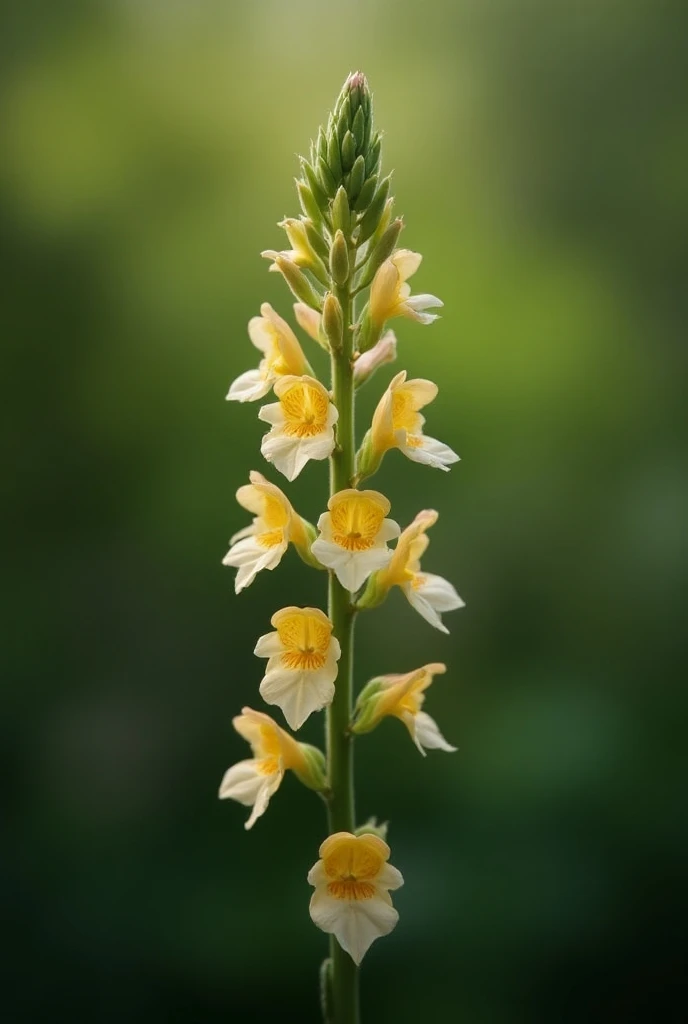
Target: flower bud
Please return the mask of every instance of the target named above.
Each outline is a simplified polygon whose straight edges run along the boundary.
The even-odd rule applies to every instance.
[[[365,175],[365,162],[362,156],[358,156],[352,168],[347,186],[347,191],[352,200],[357,197],[364,183]]]
[[[323,214],[327,213],[328,207],[328,199],[327,195],[319,181],[313,168],[307,160],[301,158],[301,168],[307,180],[307,183],[319,208]]]
[[[378,169],[380,159],[381,145],[381,139],[377,133],[371,144],[365,159],[366,171],[366,175],[368,176],[376,172]]]
[[[379,224],[388,195],[390,187],[391,176],[387,176],[380,184],[363,218],[360,228],[359,242],[365,241],[372,236]]]
[[[354,381],[357,388],[367,381],[379,367],[392,362],[396,359],[397,351],[397,341],[393,330],[387,330],[375,346],[359,356],[354,365]]]
[[[354,204],[354,210],[357,212],[362,212],[366,210],[376,190],[378,181],[378,176],[374,174],[366,179]]]
[[[362,149],[364,141],[365,122],[365,118],[362,107],[359,107],[354,116],[352,127],[352,131],[355,141],[357,151],[360,153]]]
[[[317,747],[302,743],[297,743],[303,759],[292,769],[299,780],[306,786],[311,789],[322,792],[327,788],[327,777],[325,756]]]
[[[356,158],[356,142],[353,133],[348,129],[342,141],[341,150],[341,156],[343,171],[349,171],[352,167]]]
[[[318,205],[309,187],[302,181],[295,179],[298,197],[300,204],[305,215],[317,224],[323,222],[323,214]]]
[[[366,303],[356,327],[354,337],[354,349],[362,354],[373,348],[379,339],[382,331],[383,324],[373,321],[370,315],[370,304]]]
[[[324,568],[311,552],[312,543],[318,538],[318,532],[315,526],[306,520],[299,516],[299,528],[293,531],[291,539],[294,546],[299,556],[304,563],[309,566],[320,570]]]
[[[296,265],[293,261],[281,254],[277,254],[270,269],[281,271],[290,289],[296,298],[317,310],[321,310],[321,299],[302,271]]]
[[[350,230],[350,215],[348,198],[345,187],[341,185],[335,196],[332,206],[332,226],[334,231],[340,230],[347,236]]]
[[[309,218],[304,221],[305,232],[312,248],[326,264],[329,254],[328,246],[323,237],[314,224]]]
[[[343,342],[343,316],[340,304],[336,297],[332,293],[328,293],[324,300],[323,305],[322,326],[332,351],[337,351],[341,350]]]
[[[337,229],[330,252],[329,264],[332,277],[336,284],[341,286],[345,284],[349,276],[349,259],[347,241],[341,229]]]
[[[367,262],[367,266],[363,275],[357,283],[358,288],[365,288],[372,280],[377,270],[385,260],[391,256],[394,250],[404,223],[401,218],[396,218],[382,234],[379,240],[372,250]]]
[[[373,573],[369,578],[363,593],[356,603],[356,608],[360,610],[375,608],[384,602],[389,592],[390,587],[385,584],[385,580],[381,571]]]
[[[328,352],[329,346],[323,336],[321,329],[321,317],[317,311],[308,306],[304,303],[296,302],[293,307],[296,320],[300,327],[317,343]]]
[[[337,184],[325,160],[319,157],[317,164],[317,170],[318,178],[328,196],[333,197],[337,189]]]
[[[376,836],[384,841],[387,839],[388,828],[389,822],[378,823],[376,817],[372,817],[363,824],[354,830],[354,834],[358,836],[366,834],[371,834]]]
[[[372,431],[368,430],[364,437],[356,456],[356,478],[357,484],[366,478],[374,474],[381,464],[384,453],[377,448],[373,443],[373,438]]]

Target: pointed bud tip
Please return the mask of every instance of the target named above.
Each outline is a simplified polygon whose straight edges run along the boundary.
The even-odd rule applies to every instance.
[[[364,73],[360,71],[356,71],[349,74],[344,87],[350,91],[358,90],[362,93],[369,92],[369,87],[367,79]]]

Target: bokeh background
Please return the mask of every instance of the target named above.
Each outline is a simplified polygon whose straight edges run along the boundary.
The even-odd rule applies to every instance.
[[[277,220],[298,210],[291,177],[348,72],[360,66],[370,76],[408,246],[426,255],[415,287],[444,297],[443,318],[430,328],[399,321],[400,367],[441,383],[427,425],[463,457],[450,474],[434,473],[391,453],[376,481],[403,525],[424,505],[441,509],[425,565],[451,578],[467,603],[444,638],[415,615],[398,593],[358,624],[359,680],[443,659],[451,669],[432,689],[427,706],[460,752],[419,757],[400,723],[390,721],[358,743],[358,811],[389,819],[393,861],[405,875],[398,930],[371,949],[361,977],[367,1020],[522,1024],[683,1019],[678,995],[685,953],[685,601],[688,572],[685,396],[688,155],[686,7],[661,0],[520,0],[322,0],[61,0],[26,0],[5,9],[2,33],[0,211],[3,234],[3,477],[6,554],[3,571],[3,1008],[7,1021],[200,1024],[318,1019],[317,973],[327,942],[308,920],[306,873],[326,832],[321,804],[290,776],[253,832],[243,832],[244,809],[215,798],[223,770],[247,753],[230,720],[245,703],[257,706],[261,666],[250,651],[278,606],[323,602],[323,581],[292,554],[237,600],[231,571],[220,565],[230,535],[248,521],[232,496],[260,459],[258,409],[224,402],[228,382],[256,362],[244,328],[263,300],[290,315],[289,294],[257,253],[282,244]],[[289,492],[301,513],[315,520],[326,500],[325,469],[312,463]],[[393,369],[387,367],[361,394],[361,430]],[[322,721],[310,720],[304,738],[318,743]]]

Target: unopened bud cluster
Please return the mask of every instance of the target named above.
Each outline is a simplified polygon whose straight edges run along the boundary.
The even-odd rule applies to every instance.
[[[329,572],[330,599],[327,612],[315,607],[286,606],[277,610],[255,645],[256,657],[267,660],[258,693],[267,704],[280,710],[291,730],[297,731],[310,716],[325,710],[331,727],[327,759],[321,750],[299,742],[268,715],[246,707],[234,721],[235,730],[251,745],[252,757],[229,768],[219,793],[251,808],[247,829],[263,814],[288,770],[327,802],[331,821],[351,782],[332,751],[337,744],[347,751],[353,737],[373,731],[386,717],[400,718],[421,753],[430,748],[454,751],[423,707],[428,687],[446,668],[441,662],[371,680],[352,702],[350,668],[340,677],[341,646],[350,639],[355,613],[379,606],[393,587],[401,589],[412,608],[439,631],[448,632],[441,615],[464,604],[449,581],[420,567],[438,512],[423,509],[403,531],[391,514],[391,503],[383,493],[358,486],[377,471],[386,453],[396,448],[413,462],[446,470],[459,458],[450,447],[424,433],[423,410],[439,391],[433,382],[397,372],[382,392],[371,423],[356,454],[353,431],[354,391],[397,357],[397,340],[388,322],[399,316],[427,325],[437,318],[427,310],[443,305],[433,294],[411,294],[409,279],[419,269],[421,255],[397,245],[404,222],[394,215],[389,176],[382,173],[380,135],[374,130],[372,99],[365,77],[359,72],[348,78],[325,127],[320,129],[295,183],[302,215],[281,220],[288,248],[262,252],[295,296],[294,319],[304,334],[331,354],[332,382],[318,380],[292,327],[266,302],[248,324],[249,338],[260,354],[259,364],[232,382],[227,398],[240,402],[260,401],[272,391],[275,397],[260,408],[259,418],[269,426],[260,447],[263,458],[290,482],[312,461],[330,460],[336,484],[315,526],[294,509],[285,493],[256,470],[237,492],[237,502],[254,518],[231,538],[224,564],[236,568],[236,593],[250,585],[261,570],[274,570],[292,544],[306,565]],[[308,879],[314,889],[310,907],[313,920],[359,963],[374,938],[390,932],[398,920],[388,892],[402,884],[401,874],[390,865],[385,827],[372,820],[357,826],[352,814],[345,830],[336,830],[324,841]],[[325,971],[327,991],[338,991],[328,972],[337,969],[336,958]]]

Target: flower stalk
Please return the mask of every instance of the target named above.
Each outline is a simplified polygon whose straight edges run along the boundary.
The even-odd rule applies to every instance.
[[[278,401],[261,407],[259,417],[271,426],[261,445],[261,455],[291,482],[313,461],[329,459],[330,500],[314,526],[293,508],[286,494],[256,471],[237,493],[238,503],[254,516],[252,523],[233,536],[223,564],[237,568],[236,593],[253,583],[259,572],[276,568],[291,544],[308,567],[328,570],[327,610],[286,606],[272,615],[274,630],[259,637],[254,654],[268,661],[258,690],[265,703],[277,707],[295,732],[313,714],[325,710],[325,752],[297,741],[269,716],[246,707],[234,727],[251,745],[253,756],[232,766],[225,774],[219,794],[251,808],[247,829],[264,814],[287,769],[326,802],[329,832],[307,877],[314,889],[310,903],[311,919],[330,936],[330,952],[319,973],[325,1024],[359,1024],[358,966],[374,940],[391,932],[399,919],[390,894],[404,883],[401,874],[390,862],[385,828],[372,819],[356,825],[353,738],[373,732],[386,716],[401,719],[421,754],[427,749],[455,750],[422,706],[434,675],[445,672],[443,663],[377,677],[354,693],[354,631],[356,616],[380,606],[393,586],[400,587],[412,608],[438,630],[448,632],[440,615],[463,605],[452,585],[442,577],[422,571],[420,561],[429,543],[426,532],[439,518],[434,510],[423,510],[402,533],[385,494],[358,485],[377,471],[385,454],[396,448],[413,462],[445,470],[459,458],[448,446],[424,434],[422,409],[438,395],[435,383],[397,372],[381,397],[373,420],[357,451],[354,413],[356,389],[397,356],[397,340],[387,321],[400,316],[427,325],[438,317],[425,311],[443,305],[433,294],[412,295],[408,279],[419,269],[421,255],[396,246],[404,221],[394,217],[390,175],[382,176],[380,135],[373,128],[372,98],[364,75],[349,75],[325,128],[321,128],[296,184],[303,217],[282,220],[290,248],[262,252],[295,296],[294,315],[303,332],[330,354],[330,388],[318,381],[291,327],[266,303],[249,325],[249,336],[263,356],[257,369],[244,372],[229,388],[228,400],[256,402],[273,390]]]

